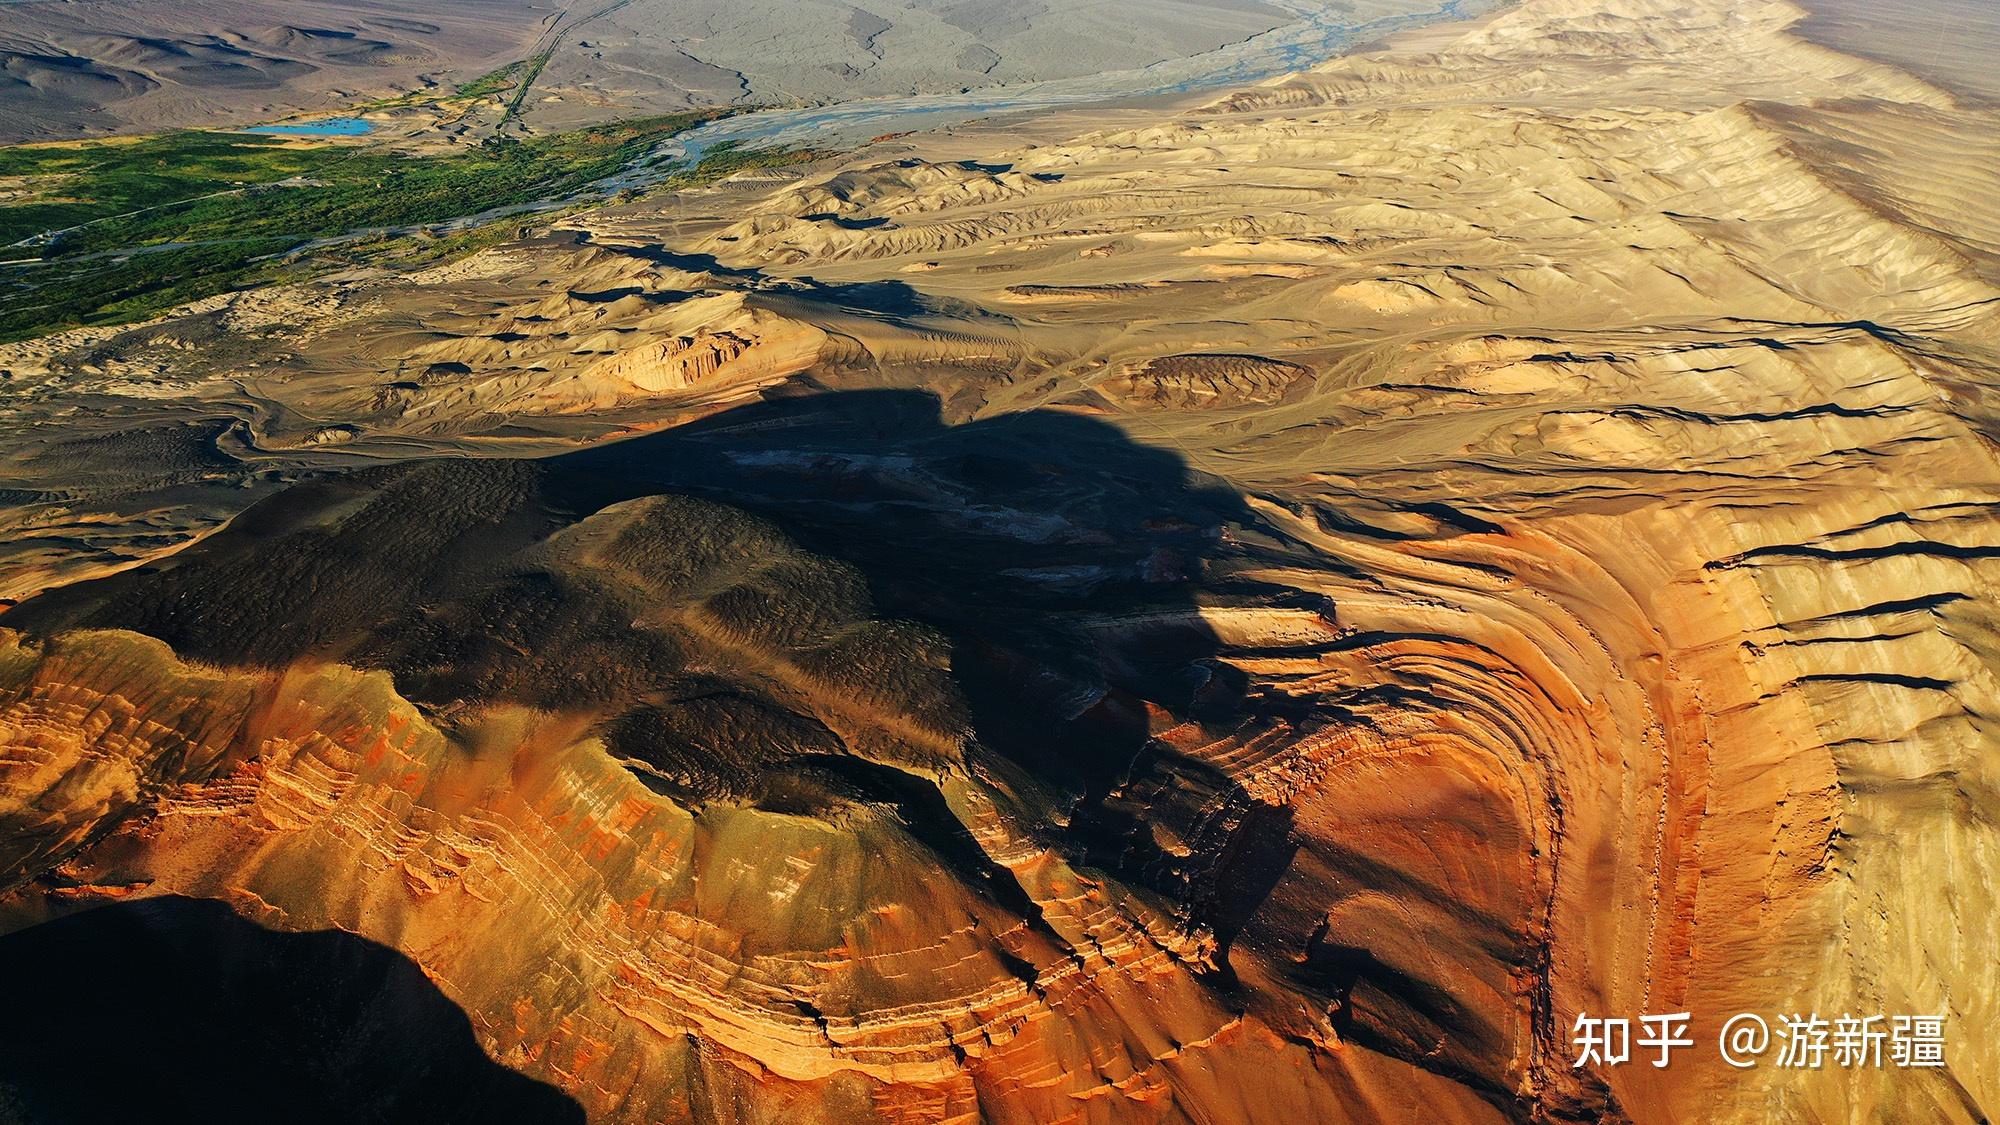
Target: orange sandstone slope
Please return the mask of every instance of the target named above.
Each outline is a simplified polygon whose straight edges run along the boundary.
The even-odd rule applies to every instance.
[[[1168,120],[970,161],[862,158],[706,218],[642,205],[589,216],[567,241],[506,250],[514,269],[627,271],[643,291],[664,262],[709,262],[694,301],[619,301],[516,321],[506,345],[433,332],[384,369],[431,361],[416,390],[330,392],[301,415],[418,452],[427,437],[639,394],[697,421],[544,461],[424,461],[290,489],[151,567],[51,591],[6,614],[0,754],[7,930],[113,899],[214,897],[273,930],[342,929],[402,952],[463,1009],[491,1058],[569,1094],[596,1120],[1554,1120],[1719,1121],[1982,1120],[1996,1101],[1993,794],[1996,312],[1996,118],[1908,75],[1801,42],[1791,4],[1697,0],[1533,0],[1442,43],[1346,59]],[[1711,1048],[1730,1014],[1944,1012],[1945,1068],[1734,1071]],[[1698,1045],[1668,1067],[1571,1067],[1574,1018],[1690,1010]],[[361,332],[389,340],[419,297],[381,281]]]

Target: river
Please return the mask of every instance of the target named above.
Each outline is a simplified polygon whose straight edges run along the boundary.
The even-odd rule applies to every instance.
[[[1218,50],[1133,70],[952,93],[858,100],[830,105],[761,110],[725,118],[680,135],[648,156],[647,165],[616,178],[613,190],[637,186],[693,164],[718,145],[730,143],[745,147],[849,148],[884,134],[930,130],[987,117],[1223,89],[1306,69],[1361,45],[1415,26],[1476,16],[1499,6],[1500,0],[1451,0],[1398,15],[1357,24],[1342,22],[1322,4],[1285,0],[1280,4],[1300,16],[1295,22]]]
[[[367,229],[312,241],[289,252],[292,256],[359,240],[394,236],[424,230],[440,234],[506,218],[543,212],[656,184],[699,163],[703,156],[726,143],[748,148],[791,147],[836,150],[855,147],[880,135],[936,129],[987,117],[1226,89],[1305,69],[1395,32],[1427,24],[1473,17],[1498,7],[1502,0],[1449,0],[1363,23],[1342,23],[1322,5],[1304,0],[1281,0],[1299,19],[1282,27],[1217,50],[1129,71],[951,93],[859,100],[829,105],[752,110],[712,122],[665,141],[620,172],[574,195],[496,209],[414,227]]]

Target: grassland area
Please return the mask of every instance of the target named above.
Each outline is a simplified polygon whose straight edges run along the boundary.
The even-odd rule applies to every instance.
[[[519,219],[436,234],[410,229],[577,193],[640,160],[659,142],[717,116],[706,111],[649,118],[538,138],[496,138],[461,153],[413,156],[378,147],[214,132],[178,132],[141,139],[0,149],[0,341],[19,340],[74,326],[118,324],[237,287],[294,279],[354,264],[434,261],[510,233]],[[798,159],[796,154],[717,150],[682,178],[710,178],[745,166]]]

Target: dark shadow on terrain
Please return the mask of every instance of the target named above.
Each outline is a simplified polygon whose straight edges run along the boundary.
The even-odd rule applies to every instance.
[[[902,694],[898,703],[947,727],[968,720],[980,743],[1053,792],[1067,826],[1050,844],[1184,903],[1192,921],[1214,925],[1226,943],[1290,863],[1282,811],[1258,811],[1253,834],[1207,858],[1177,859],[1160,850],[1145,819],[1187,793],[1250,804],[1221,773],[1161,750],[1151,736],[1173,723],[1197,719],[1223,737],[1249,714],[1240,678],[1214,658],[1219,644],[1195,611],[1206,560],[1253,519],[1233,491],[1191,472],[1176,454],[1134,443],[1118,428],[1077,412],[1037,411],[951,425],[927,392],[818,393],[750,404],[680,428],[544,461],[444,460],[375,469],[296,487],[243,513],[228,529],[158,565],[53,591],[0,616],[2,624],[41,633],[81,626],[132,629],[163,639],[185,657],[223,665],[279,666],[308,655],[391,669],[408,697],[440,711],[494,700],[597,713],[614,748],[648,767],[642,778],[685,801],[756,799],[798,808],[802,783],[813,799],[853,799],[898,808],[951,867],[967,866],[947,816],[868,770],[825,768],[844,748],[817,723],[716,674],[669,635],[634,624],[646,608],[536,554],[547,537],[617,501],[659,494],[698,496],[730,507],[667,514],[647,527],[644,566],[673,571],[684,559],[764,549],[732,509],[764,517],[811,553],[850,565],[865,581],[873,618],[920,622],[949,639],[948,674],[963,702]],[[791,590],[743,586],[711,601],[738,628],[756,630],[781,608],[769,599],[836,600],[838,581],[800,569]],[[1146,798],[1119,797],[1138,780]]]
[[[1508,1048],[1504,1032],[1458,1002],[1447,990],[1382,962],[1368,949],[1327,942],[1322,928],[1305,946],[1302,969],[1319,979],[1330,995],[1330,1023],[1343,1040],[1400,1058],[1422,1058],[1425,1068],[1466,1085],[1502,1108],[1511,1105],[1508,1091],[1487,1076],[1446,1055],[1427,1050],[1440,1039],[1475,1043],[1487,1057],[1497,1057]],[[1616,1119],[1607,1115],[1589,1120]]]
[[[1043,410],[954,423],[930,393],[891,390],[794,394],[738,407],[674,429],[540,461],[439,460],[378,468],[294,488],[245,512],[227,529],[155,566],[51,592],[0,616],[0,624],[42,633],[78,626],[134,628],[210,664],[275,666],[310,655],[390,670],[402,692],[447,725],[458,710],[500,700],[586,716],[645,783],[692,807],[721,801],[816,816],[855,801],[895,816],[951,876],[1040,930],[1037,905],[960,824],[920,762],[871,760],[807,712],[685,635],[645,625],[649,614],[679,612],[691,596],[728,631],[791,654],[821,680],[879,696],[926,731],[973,731],[972,768],[998,775],[1029,805],[1046,845],[1153,897],[1218,942],[1209,984],[1239,1003],[1341,1003],[1358,996],[1449,1026],[1461,1015],[1360,952],[1331,952],[1291,975],[1299,995],[1253,996],[1241,989],[1230,957],[1236,946],[1284,938],[1284,923],[1258,915],[1299,852],[1290,808],[1254,799],[1228,774],[1156,736],[1174,727],[1181,741],[1242,746],[1287,720],[1297,729],[1328,720],[1309,699],[1261,696],[1227,662],[1199,606],[1231,602],[1331,613],[1316,596],[1243,584],[1227,564],[1281,546],[1234,491],[1086,413]],[[544,544],[594,514],[625,539],[587,568]],[[1386,1031],[1370,1041],[1425,1067],[1444,1065]],[[1441,1033],[1476,1044],[1487,1031],[1462,1020]],[[1473,1084],[1498,1105],[1512,1096],[1492,1078]],[[821,638],[871,637],[864,648],[818,647]],[[925,630],[861,630],[882,621],[919,623]],[[1417,513],[1456,531],[1446,513]]]
[[[560,457],[557,463],[655,491],[692,493],[767,517],[813,552],[849,563],[864,575],[880,616],[923,622],[951,639],[951,676],[967,702],[979,743],[1066,798],[1066,825],[1048,841],[1081,861],[1168,896],[1217,934],[1226,984],[1228,945],[1277,884],[1292,859],[1290,811],[1252,802],[1225,775],[1169,752],[1152,737],[1176,721],[1195,720],[1221,738],[1266,704],[1246,699],[1240,676],[1214,658],[1221,645],[1196,612],[1198,598],[1273,600],[1268,591],[1232,591],[1203,571],[1258,522],[1233,490],[1192,470],[1173,452],[1135,443],[1119,428],[1078,412],[1034,411],[950,424],[928,392],[866,391],[802,395],[744,406],[672,430]],[[1172,816],[1171,805],[1211,797],[1242,814],[1211,855],[1177,859],[1159,846],[1147,818]],[[908,795],[870,792],[868,798],[908,805]]]
[[[281,933],[264,930],[216,901],[165,897],[92,909],[0,938],[0,1121],[30,1125],[129,1122],[228,1125],[404,1123],[411,1125],[582,1125],[586,1115],[567,1095],[492,1062],[474,1038],[470,1021],[413,963],[394,951],[346,932]]]
[[[589,237],[588,232],[577,232],[575,239],[579,244],[587,244],[685,272],[709,274],[718,277],[745,280],[762,280],[765,275],[760,270],[727,266],[711,253],[685,253],[667,250],[663,247],[597,243]]]
[[[1192,612],[1203,559],[1222,546],[1225,527],[1252,521],[1236,494],[1194,474],[1173,453],[1135,444],[1114,426],[1074,412],[1037,411],[949,425],[927,392],[870,391],[811,395],[747,405],[677,429],[557,458],[556,463],[653,491],[689,492],[766,516],[813,552],[846,561],[865,575],[880,616],[918,620],[952,637],[954,678],[969,699],[981,743],[1017,759],[1041,780],[1099,794],[1118,780],[1146,742],[1154,706],[1185,716],[1205,697],[1226,711],[1230,695],[1207,660],[1216,640]],[[1129,638],[1094,629],[1102,620],[1151,614],[1159,621]]]
[[[843,283],[821,281],[809,276],[775,276],[755,267],[730,267],[712,254],[675,252],[660,246],[594,242],[586,232],[576,232],[574,242],[677,270],[715,277],[761,293],[783,296],[859,315],[907,320],[931,316],[948,316],[962,320],[991,318],[995,315],[969,302],[925,293],[900,280]],[[883,224],[886,220],[850,220],[828,215],[805,218],[832,222],[847,229],[867,229]]]

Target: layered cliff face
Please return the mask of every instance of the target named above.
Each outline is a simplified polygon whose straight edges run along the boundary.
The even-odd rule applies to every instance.
[[[1981,1120],[1996,1102],[1993,793],[1996,317],[1994,116],[1912,76],[1795,40],[1785,3],[1532,0],[1496,18],[1243,92],[1174,118],[1011,151],[892,153],[675,204],[616,209],[418,284],[370,278],[244,298],[142,330],[135,346],[287,300],[322,311],[285,327],[284,378],[237,371],[199,342],[164,361],[119,442],[167,442],[167,420],[208,419],[219,465],[32,503],[49,547],[13,569],[0,727],[5,929],[133,895],[214,897],[273,930],[345,929],[408,955],[465,1012],[491,1058],[564,1091],[598,1120]],[[1734,1071],[1709,1046],[1733,1013],[1945,1012],[1946,1068]],[[174,555],[136,542],[132,519],[214,476],[267,485],[301,470],[415,455],[419,461],[286,488]],[[1698,1045],[1666,1069],[1571,1067],[1574,1018],[1691,1010]],[[118,341],[75,339],[24,362],[18,427],[132,372],[92,360]],[[19,483],[50,489],[81,453],[54,445],[9,459]],[[298,438],[342,426],[338,457]]]
[[[496,1060],[558,1087],[606,1120],[1047,1118],[1189,1112],[1365,1120],[1400,1111],[1421,1071],[1390,1057],[1325,1055],[1248,1012],[1223,944],[1292,851],[1279,813],[1190,758],[1186,816],[1204,802],[1201,847],[1158,850],[1104,792],[1174,705],[1256,723],[1233,692],[1206,684],[1213,645],[1168,555],[1196,560],[1227,500],[1184,488],[1166,460],[1067,421],[940,430],[920,399],[859,395],[743,423],[899,446],[914,479],[984,497],[976,512],[948,495],[930,503],[867,475],[784,496],[884,508],[865,528],[905,561],[871,573],[900,605],[967,597],[941,630],[874,617],[864,575],[801,549],[758,518],[672,492],[625,495],[655,472],[700,472],[695,447],[634,443],[578,462],[440,462],[293,490],[159,569],[49,595],[8,617],[49,640],[7,634],[9,871],[45,874],[10,898],[12,925],[100,898],[167,892],[222,899],[272,929],[344,929],[406,952],[468,1013]],[[1005,567],[1008,552],[1093,558],[1107,572],[1086,591]],[[1431,1114],[1497,1118],[1477,1091],[1435,1081],[1419,1101]],[[1310,638],[1332,636],[1316,612],[1255,610]],[[836,525],[812,533],[873,560]],[[1132,883],[1081,865],[1092,848]],[[947,538],[944,525],[970,513],[985,526]]]

